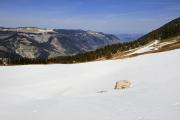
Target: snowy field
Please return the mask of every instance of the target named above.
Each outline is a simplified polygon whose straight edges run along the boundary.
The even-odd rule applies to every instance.
[[[145,55],[121,60],[103,61],[69,65],[37,65],[15,66],[0,66],[0,120],[180,120],[180,49],[172,51]],[[123,90],[114,90],[115,83],[119,80],[129,80],[132,84],[131,88]]]

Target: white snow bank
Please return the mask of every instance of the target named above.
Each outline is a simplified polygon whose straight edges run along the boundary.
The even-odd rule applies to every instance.
[[[157,50],[162,47],[166,45],[172,44],[178,41],[175,39],[174,40],[163,42],[158,41],[160,40],[156,40],[151,43],[148,44],[144,46],[139,48],[133,49],[130,51],[136,50],[132,53],[128,54],[129,55],[137,53],[143,53],[151,51]],[[178,37],[177,38],[178,40]]]
[[[158,48],[153,47],[159,43],[159,40],[155,40],[155,41],[149,44],[138,49],[133,53],[142,53],[150,51],[157,49]]]
[[[54,30],[50,29],[38,29],[38,32],[41,33],[45,33],[52,32],[56,32]]]
[[[166,45],[172,44],[177,42],[176,38],[175,40],[170,41],[166,42],[163,42],[159,43],[156,47],[160,48]]]
[[[172,51],[145,55],[121,60],[117,60],[98,62],[94,62],[69,65],[38,65],[16,66],[0,66],[0,119],[5,120],[73,120],[140,120],[180,120],[180,73],[179,75],[180,67],[180,49]],[[119,80],[128,80],[132,82],[132,87],[126,90],[114,90],[115,83]]]

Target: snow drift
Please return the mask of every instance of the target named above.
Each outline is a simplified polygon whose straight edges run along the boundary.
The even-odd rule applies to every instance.
[[[145,55],[121,60],[115,60],[66,65],[37,65],[15,66],[0,66],[0,73],[0,118],[2,120],[73,120],[140,120],[180,120],[180,73],[179,75],[180,67],[180,49],[172,51]],[[132,84],[131,88],[123,90],[114,90],[114,86],[118,80],[129,80]]]

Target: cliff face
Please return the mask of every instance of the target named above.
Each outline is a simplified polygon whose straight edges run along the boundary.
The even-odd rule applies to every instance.
[[[106,34],[98,32],[91,31],[75,30],[68,30],[60,29],[50,30],[35,28],[0,28],[0,57],[17,57],[38,58],[50,58],[60,56],[74,55],[75,54],[90,51],[92,51],[98,48],[108,45],[109,45],[121,42],[118,38],[110,34]]]

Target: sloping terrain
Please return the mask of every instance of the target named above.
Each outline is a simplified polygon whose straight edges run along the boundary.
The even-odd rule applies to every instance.
[[[144,55],[120,60],[114,60],[74,64],[35,65],[17,66],[0,66],[0,77],[1,75],[0,84],[0,118],[3,120],[70,120],[74,119],[77,120],[172,120],[180,120],[180,73],[179,75],[180,67],[180,49],[176,49],[171,51]],[[121,90],[114,90],[115,84],[119,80],[128,80],[133,84],[129,89]]]
[[[3,57],[7,58],[11,57],[12,58],[16,57],[35,58],[51,58],[59,56],[63,56],[72,55],[85,52],[92,51],[105,46],[117,43],[120,43],[120,40],[116,37],[110,34],[106,34],[98,32],[91,31],[75,30],[69,30],[59,29],[51,30],[36,28],[29,28],[23,27],[25,28],[0,28],[0,58],[4,58]]]
[[[177,18],[169,22],[157,29],[152,31],[145,35],[141,37],[135,41],[130,44],[135,45],[140,43],[142,45],[137,45],[138,47],[124,51],[118,52],[115,54],[113,56],[114,59],[119,58],[131,57],[139,55],[152,53],[159,52],[167,51],[180,48],[180,17]]]
[[[178,49],[180,48],[180,38],[179,36],[177,37],[171,38],[163,40],[164,41],[158,40],[151,40],[153,41],[143,46],[133,49],[131,49],[127,51],[119,52],[113,55],[112,58],[113,59],[118,59],[130,57],[134,57],[139,55],[148,54],[152,53],[163,52],[171,50]]]

